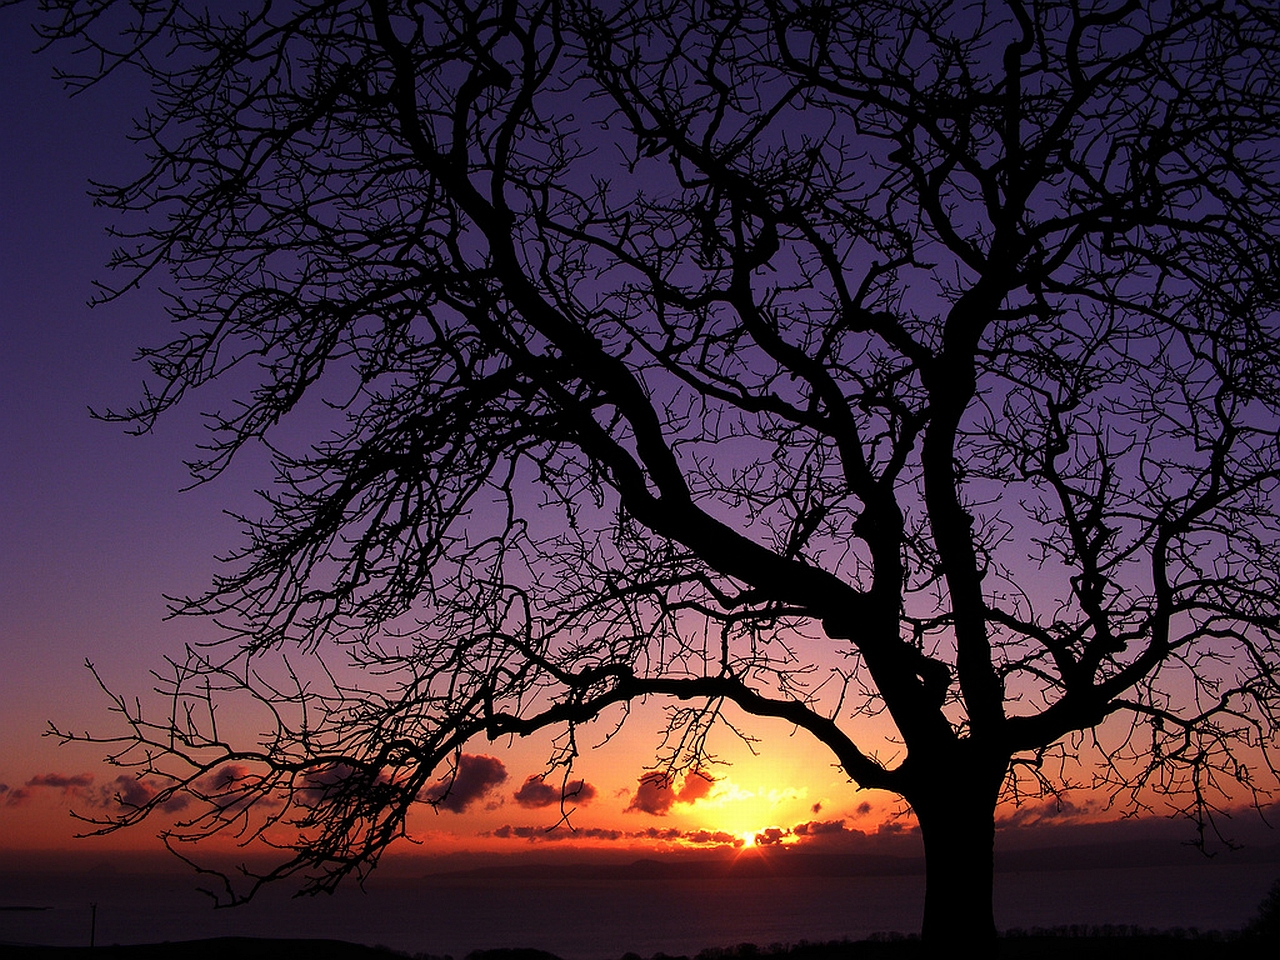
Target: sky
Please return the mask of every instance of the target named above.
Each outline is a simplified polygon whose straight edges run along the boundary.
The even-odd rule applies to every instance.
[[[89,308],[112,247],[106,212],[93,206],[87,182],[127,176],[138,157],[125,137],[146,90],[126,76],[72,99],[52,77],[53,56],[31,54],[34,42],[20,9],[0,9],[0,141],[10,146],[0,154],[0,383],[6,415],[0,421],[0,487],[4,521],[0,563],[0,659],[0,849],[134,848],[156,845],[149,828],[96,841],[75,841],[83,827],[69,812],[93,816],[110,810],[115,794],[138,789],[128,772],[103,764],[105,746],[61,745],[46,733],[50,720],[64,730],[116,733],[107,698],[84,663],[91,660],[108,686],[123,693],[147,693],[151,671],[190,642],[215,635],[208,623],[166,621],[165,596],[200,592],[217,569],[215,557],[238,544],[238,527],[223,511],[254,508],[250,493],[265,464],[250,458],[217,483],[183,492],[200,428],[197,408],[178,410],[147,437],[128,436],[120,426],[94,419],[89,411],[123,407],[137,397],[143,370],[131,361],[136,348],[166,336],[163,302],[148,289],[115,303]],[[416,834],[441,848],[507,849],[556,842],[644,848],[732,848],[802,827],[799,837],[859,821],[870,831],[899,832],[894,798],[857,793],[822,748],[780,724],[752,726],[764,742],[758,758],[728,737],[722,753],[734,761],[712,781],[694,777],[665,789],[642,777],[653,760],[661,714],[656,706],[639,710],[622,735],[590,754],[574,778],[583,780],[570,832],[561,824],[554,790],[539,779],[551,748],[549,740],[476,746],[440,813],[423,812]]]
[[[184,461],[195,455],[200,435],[199,407],[175,410],[149,436],[133,437],[89,412],[124,407],[138,395],[142,369],[130,361],[137,347],[165,337],[163,300],[151,289],[89,309],[111,247],[106,212],[93,206],[86,183],[127,177],[139,159],[125,136],[146,92],[127,75],[71,100],[52,78],[53,58],[37,55],[22,10],[0,9],[0,186],[0,495],[4,535],[0,557],[0,851],[155,849],[154,829],[89,841],[73,839],[84,826],[70,816],[108,813],[116,795],[139,797],[130,774],[103,763],[104,745],[66,745],[44,735],[51,720],[61,729],[112,734],[111,704],[84,663],[91,660],[109,689],[146,695],[150,670],[215,631],[208,623],[166,620],[165,596],[199,593],[217,570],[217,557],[238,545],[238,527],[225,511],[253,510],[252,488],[265,477],[263,458],[246,457],[216,483],[189,490]],[[596,725],[596,743],[572,777],[577,803],[568,826],[559,822],[558,790],[539,779],[552,746],[548,739],[477,745],[468,751],[452,792],[409,826],[429,850],[501,852],[566,846],[633,851],[737,850],[756,844],[919,852],[909,821],[895,797],[855,790],[821,746],[778,723],[754,722],[746,728],[760,740],[757,754],[728,737],[720,745],[727,764],[707,779],[693,776],[665,785],[644,774],[653,762],[662,713],[651,704],[637,711],[622,734],[606,742],[609,723]],[[1007,812],[1004,819],[1028,827],[1117,816],[1086,795]]]

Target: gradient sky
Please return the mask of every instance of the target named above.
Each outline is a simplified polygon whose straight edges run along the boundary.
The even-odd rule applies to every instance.
[[[0,495],[4,519],[0,574],[0,850],[68,847],[77,828],[67,811],[93,814],[129,783],[102,762],[103,747],[61,746],[41,734],[50,718],[66,729],[112,733],[107,701],[82,663],[89,658],[114,690],[143,693],[148,689],[148,671],[190,642],[214,636],[209,624],[164,622],[164,595],[200,592],[216,568],[214,557],[238,544],[236,525],[222,510],[253,510],[252,488],[265,475],[263,459],[247,458],[214,485],[182,493],[188,478],[183,463],[200,439],[199,400],[164,419],[154,435],[138,438],[90,417],[88,410],[124,406],[137,395],[143,371],[129,361],[136,347],[166,337],[162,300],[151,290],[90,310],[87,305],[111,249],[106,212],[93,208],[86,181],[126,178],[138,160],[125,135],[146,91],[125,75],[73,100],[51,78],[53,59],[29,53],[34,44],[22,10],[2,9],[0,18],[0,222],[0,410]],[[825,748],[777,723],[747,725],[761,740],[758,757],[726,735],[719,746],[732,765],[718,769],[716,783],[691,780],[659,792],[639,781],[657,743],[660,709],[653,705],[639,710],[623,734],[585,758],[575,777],[584,780],[582,807],[573,816],[576,843],[647,848],[725,846],[757,835],[817,843],[863,831],[892,839],[904,830],[900,803],[888,795],[857,792],[834,767]],[[437,815],[426,809],[411,830],[442,849],[515,849],[564,836],[544,832],[558,817],[545,789],[525,781],[542,770],[551,741],[534,739],[522,744],[475,744],[455,793]],[[1061,811],[1033,804],[1021,818],[1095,815],[1098,799],[1080,796]],[[152,832],[144,829],[111,845],[152,845]],[[602,721],[597,741],[611,728]]]
[[[135,344],[157,330],[156,300],[142,295],[126,305],[89,311],[85,306],[111,246],[102,212],[94,209],[85,189],[91,171],[109,176],[125,171],[123,133],[137,94],[123,85],[71,102],[51,78],[52,60],[30,55],[34,43],[21,10],[0,10],[0,140],[6,147],[0,154],[0,379],[5,415],[1,423],[0,484],[4,522],[0,564],[0,731],[0,782],[15,790],[37,773],[89,771],[95,758],[82,750],[57,752],[40,735],[46,719],[58,715],[78,728],[93,724],[103,705],[82,662],[94,658],[111,678],[136,686],[171,631],[162,625],[163,591],[189,588],[210,572],[210,544],[227,536],[215,499],[202,491],[182,498],[182,451],[190,445],[178,426],[158,436],[135,441],[88,416],[88,408],[124,401],[139,379],[129,360]],[[63,818],[48,839],[66,841],[72,830]],[[3,815],[10,824],[16,813],[11,805]]]
[[[88,411],[127,404],[136,396],[143,371],[130,361],[136,347],[166,336],[161,298],[149,290],[92,310],[86,307],[111,249],[106,212],[92,207],[87,180],[125,177],[137,159],[125,135],[146,90],[125,76],[72,100],[51,77],[53,57],[30,54],[34,43],[21,10],[0,10],[0,143],[0,236],[2,447],[0,459],[4,525],[0,564],[0,727],[0,847],[67,847],[77,829],[68,809],[94,814],[116,790],[119,772],[101,763],[104,748],[58,745],[42,734],[49,719],[74,730],[112,731],[105,698],[82,663],[92,659],[108,683],[122,692],[146,692],[149,670],[188,641],[214,635],[206,624],[164,622],[164,594],[199,592],[217,567],[213,556],[237,545],[237,527],[221,510],[253,507],[249,494],[264,463],[243,463],[215,486],[180,493],[188,478],[183,465],[199,438],[198,403],[164,420],[155,435],[138,438],[91,418]],[[760,758],[726,736],[722,752],[735,761],[714,785],[694,781],[667,791],[641,790],[638,779],[652,759],[661,715],[657,707],[640,710],[621,737],[588,757],[578,774],[594,793],[572,818],[581,840],[661,846],[677,834],[744,836],[769,828],[846,818],[874,829],[898,805],[891,797],[858,794],[833,767],[825,749],[779,724],[751,726],[764,741]],[[514,746],[477,744],[466,782],[465,803],[452,799],[438,816],[426,810],[416,827],[421,835],[449,847],[526,845],[557,821],[557,807],[536,805],[546,791],[523,789],[526,778],[540,772],[550,749],[545,738]],[[111,844],[151,844],[152,832],[144,830]]]

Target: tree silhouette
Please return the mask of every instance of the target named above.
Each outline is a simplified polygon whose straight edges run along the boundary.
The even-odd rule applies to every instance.
[[[706,769],[708,735],[729,703],[748,714],[786,719],[831,749],[856,784],[905,797],[924,838],[927,939],[992,936],[993,813],[1002,794],[1054,787],[1055,763],[1105,723],[1101,778],[1115,790],[1160,790],[1183,802],[1203,831],[1217,802],[1267,788],[1276,731],[1280,558],[1280,73],[1277,15],[1269,3],[312,0],[221,19],[174,3],[120,6],[85,0],[50,3],[49,41],[72,38],[92,57],[81,84],[127,63],[148,73],[156,106],[139,126],[151,163],[135,182],[101,189],[101,200],[125,215],[117,294],[152,276],[172,288],[173,342],[145,353],[154,375],[138,407],[116,416],[145,431],[155,418],[210,381],[227,381],[236,399],[214,421],[199,481],[286,422],[314,423],[306,449],[291,424],[276,449],[278,481],[227,574],[181,612],[213,616],[227,629],[222,645],[174,664],[164,683],[173,707],[161,715],[117,696],[116,709],[130,722],[116,761],[138,766],[164,786],[106,826],[131,825],[179,792],[204,801],[174,836],[291,828],[291,843],[268,879],[302,872],[310,890],[374,865],[426,788],[476,738],[561,730],[556,762],[568,780],[577,726],[635,698],[672,697],[668,736],[659,753],[668,773]],[[223,743],[213,707],[224,695],[256,697],[275,728],[260,745],[239,749]],[[333,675],[262,667],[269,652],[347,657]],[[902,742],[893,758],[859,741],[860,718],[884,714]]]

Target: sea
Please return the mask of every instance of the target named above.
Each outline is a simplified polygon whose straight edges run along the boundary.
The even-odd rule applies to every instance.
[[[617,960],[627,954],[676,957],[749,942],[763,947],[917,931],[924,897],[922,875],[702,878],[615,876],[605,878],[468,876],[371,879],[363,892],[355,887],[315,898],[290,898],[285,890],[270,889],[245,906],[214,910],[190,876],[116,875],[0,874],[0,942],[70,946],[145,943],[231,936],[331,938],[458,960],[481,949],[533,947],[569,960]],[[1280,872],[1280,862],[1205,863],[1094,869],[1005,870],[996,875],[996,924],[1002,929],[1113,927],[1233,931],[1248,922]]]

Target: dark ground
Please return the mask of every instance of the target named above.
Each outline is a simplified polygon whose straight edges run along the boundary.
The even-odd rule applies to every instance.
[[[1079,957],[1094,960],[1128,960],[1151,957],[1172,960],[1274,960],[1280,953],[1275,940],[1245,939],[1237,935],[1077,931],[1058,931],[1050,933],[1004,935],[991,956],[1009,960],[1050,960]],[[295,940],[220,938],[208,940],[140,945],[85,947],[48,947],[0,945],[0,958],[16,960],[291,960],[403,960],[411,955],[387,949],[329,940]],[[802,945],[764,950],[751,945],[704,951],[691,960],[912,960],[937,955],[918,941],[906,938]],[[559,960],[551,954],[535,950],[494,950],[474,953],[464,960]],[[426,954],[416,954],[416,960],[450,960]],[[659,955],[652,960],[690,960]],[[635,954],[626,954],[622,960],[641,960]],[[945,954],[955,958],[957,952],[948,949]]]

